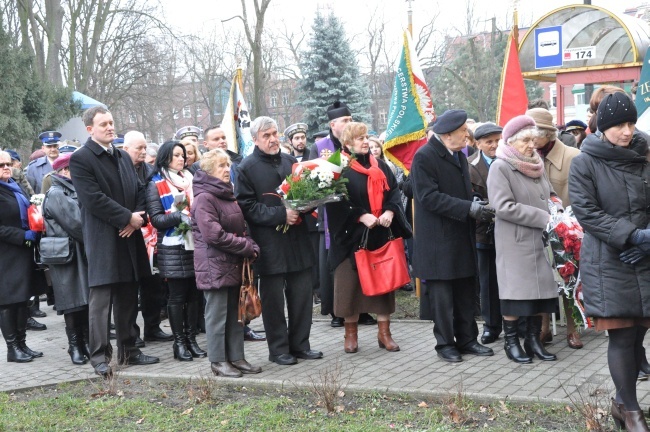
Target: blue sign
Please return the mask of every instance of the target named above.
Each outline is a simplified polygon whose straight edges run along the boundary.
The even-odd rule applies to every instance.
[[[562,52],[562,26],[555,26],[553,27],[539,28],[535,29],[535,68],[537,69],[562,67],[563,63]]]

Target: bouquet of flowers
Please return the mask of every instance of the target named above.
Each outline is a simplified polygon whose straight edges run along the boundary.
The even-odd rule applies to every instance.
[[[340,201],[347,195],[346,178],[342,178],[341,174],[348,165],[348,158],[341,154],[339,149],[327,159],[316,159],[293,164],[292,172],[283,182],[278,189],[277,192],[286,208],[302,212],[308,212],[323,204]],[[282,224],[275,229],[282,230],[285,234],[290,225]]]
[[[184,246],[186,250],[194,250],[194,243],[192,229],[190,225],[186,222],[182,222],[174,229],[174,235],[182,236],[184,241]],[[176,211],[183,213],[189,217],[190,215],[190,206],[185,193],[176,196],[174,202],[173,207],[175,207]]]
[[[580,251],[584,233],[569,205],[563,213],[556,210],[555,205],[550,205],[552,218],[546,229],[547,241],[547,256],[552,267],[559,290],[567,299],[573,300],[573,316],[575,323],[587,327],[592,325],[590,319],[585,315],[579,271]]]
[[[33,231],[39,232],[43,232],[45,231],[43,214],[42,210],[42,206],[45,196],[44,194],[33,194],[30,200],[31,205],[28,208],[28,217],[29,229]]]

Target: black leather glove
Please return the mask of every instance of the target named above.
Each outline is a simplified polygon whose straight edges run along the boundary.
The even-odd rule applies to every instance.
[[[633,245],[638,247],[646,255],[650,254],[650,229],[643,229],[645,230],[636,229],[630,237],[630,241]]]
[[[635,264],[640,261],[647,256],[640,248],[635,246],[635,247],[629,249],[623,252],[619,256],[620,260],[625,263],[630,264]]]
[[[487,205],[487,201],[472,201],[469,212],[469,216],[476,220],[483,221],[487,222],[493,219],[495,214],[495,210]]]

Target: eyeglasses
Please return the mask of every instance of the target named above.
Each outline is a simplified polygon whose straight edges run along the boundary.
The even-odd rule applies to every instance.
[[[10,162],[6,163],[0,163],[0,169],[9,168],[13,167],[12,166],[12,163]]]

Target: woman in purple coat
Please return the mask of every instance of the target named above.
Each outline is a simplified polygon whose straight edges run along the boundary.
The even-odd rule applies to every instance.
[[[233,377],[241,377],[243,373],[260,373],[262,368],[250,365],[244,358],[244,328],[238,321],[238,304],[244,258],[256,259],[260,249],[247,233],[243,214],[235,198],[230,178],[230,158],[223,150],[217,149],[205,153],[200,162],[201,170],[197,171],[193,179],[194,201],[192,207],[192,226],[195,244],[194,259],[196,281],[198,289],[204,291],[206,301],[205,314],[208,355],[213,373],[218,376]]]

